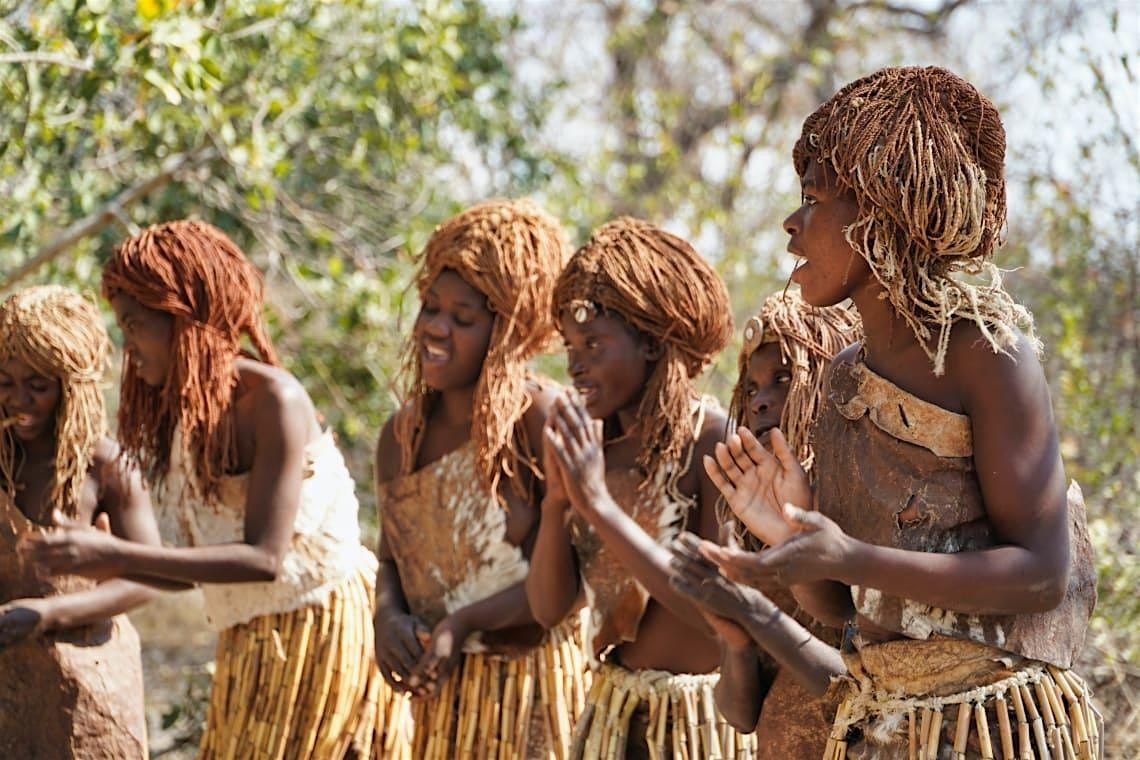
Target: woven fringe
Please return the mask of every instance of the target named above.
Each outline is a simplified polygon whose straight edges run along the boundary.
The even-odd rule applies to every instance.
[[[372,579],[360,571],[332,591],[325,603],[286,613],[266,615],[220,632],[206,728],[199,752],[199,760],[292,760],[342,758],[348,753],[359,758],[375,757],[410,760],[411,728],[407,697],[392,693],[374,665],[372,615]]]
[[[867,727],[871,721],[900,716],[893,746],[907,748],[910,760],[933,760],[944,757],[963,760],[969,757],[1009,760],[1100,760],[1103,756],[1103,718],[1094,706],[1088,686],[1074,672],[1036,663],[998,682],[948,696],[905,698],[875,692],[868,677],[858,678],[858,692],[845,699],[838,709],[823,758],[827,760],[844,760],[847,756],[849,730],[853,725]],[[953,736],[942,728],[944,720],[954,722]]]
[[[615,665],[603,664],[596,673],[586,709],[576,726],[572,754],[573,758],[604,759],[626,758],[631,719],[640,706],[648,709],[648,722],[644,739],[651,759],[751,760],[757,756],[755,734],[741,734],[731,727],[716,708],[713,692],[720,674],[696,675],[679,675],[653,670],[630,671]]]
[[[544,644],[524,656],[509,659],[493,655],[465,654],[459,667],[434,698],[412,701],[415,729],[412,756],[419,760],[449,760],[456,758],[479,760],[515,760],[519,758],[545,758],[567,760],[572,727],[585,706],[590,676],[583,651],[580,622],[573,617],[568,623],[551,631]]]

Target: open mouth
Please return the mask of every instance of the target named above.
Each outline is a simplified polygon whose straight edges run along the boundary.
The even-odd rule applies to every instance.
[[[427,343],[422,345],[421,353],[421,357],[425,363],[440,364],[447,362],[451,356],[448,351],[438,346]]]
[[[9,416],[0,421],[0,429],[7,428],[13,428],[17,430],[27,431],[36,429],[39,425],[39,419],[33,415],[24,413],[17,413]]]
[[[597,399],[599,395],[599,390],[597,386],[590,384],[575,384],[574,388],[583,404],[588,407],[592,405]]]

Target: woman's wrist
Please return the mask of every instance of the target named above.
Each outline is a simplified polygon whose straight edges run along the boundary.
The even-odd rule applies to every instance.
[[[602,519],[606,519],[618,508],[612,498],[604,481],[600,483],[592,483],[588,481],[582,485],[581,492],[582,504],[574,506],[588,518],[592,516]]]
[[[773,624],[781,618],[783,613],[780,608],[765,597],[758,596],[750,601],[748,613],[742,622],[755,642],[761,640],[767,633]]]
[[[830,573],[831,579],[848,586],[862,585],[862,580],[859,576],[860,568],[872,567],[877,560],[871,556],[874,552],[874,546],[854,538],[844,535],[845,548],[841,553],[842,560],[833,567]]]
[[[540,510],[543,516],[550,514],[562,514],[571,507],[569,500],[565,495],[559,494],[557,495],[548,495],[543,498],[540,504]]]
[[[468,638],[479,630],[478,622],[472,616],[470,611],[472,607],[468,606],[460,609],[448,616],[447,627],[454,633],[456,641],[456,645],[462,647]]]

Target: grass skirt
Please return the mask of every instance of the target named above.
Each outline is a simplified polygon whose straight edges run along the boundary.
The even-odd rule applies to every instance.
[[[580,627],[569,623],[552,630],[542,645],[524,655],[513,657],[473,653],[464,654],[461,662],[434,698],[412,701],[415,729],[413,756],[418,760],[449,760],[456,758],[511,760],[518,758],[568,758],[572,727],[585,704],[589,674],[581,647]]]
[[[199,752],[199,760],[336,760],[342,757],[410,759],[411,724],[407,697],[393,693],[375,667],[372,614],[373,580],[363,569],[332,590],[324,603],[293,611],[262,616],[220,632],[205,733]]]
[[[719,679],[718,673],[699,675],[675,674],[654,670],[632,671],[604,662],[596,673],[587,706],[576,727],[572,755],[576,758],[625,758],[630,757],[725,760],[748,760],[758,756],[754,734],[741,734],[731,727],[715,706],[713,691]]]
[[[823,760],[903,758],[907,760],[964,760],[978,758],[1093,760],[1103,757],[1103,720],[1093,705],[1088,687],[1075,673],[971,641],[948,639],[894,641],[866,646],[846,657],[850,674],[832,685],[845,691],[834,722]]]

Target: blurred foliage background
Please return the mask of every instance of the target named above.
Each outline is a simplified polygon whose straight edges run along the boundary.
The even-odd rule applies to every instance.
[[[940,64],[961,72],[995,100],[1007,121],[1010,194],[1008,241],[999,258],[1011,288],[1037,315],[1068,473],[1085,487],[1100,573],[1100,600],[1084,664],[1107,706],[1111,757],[1140,754],[1140,435],[1140,81],[1140,13],[1132,1],[1000,3],[977,0],[787,0],[762,4],[737,0],[504,0],[500,1],[308,0],[2,0],[0,22],[0,289],[53,280],[96,291],[100,264],[116,241],[142,226],[178,217],[198,216],[225,228],[266,272],[271,327],[284,360],[306,385],[340,439],[359,482],[365,532],[374,532],[369,463],[373,440],[392,407],[396,349],[417,308],[408,288],[412,258],[435,224],[468,203],[492,195],[531,194],[562,218],[580,243],[594,226],[621,212],[645,216],[691,238],[726,278],[739,321],[787,278],[781,219],[798,203],[789,150],[804,117],[844,82],[888,63]],[[192,744],[202,692],[199,667],[187,686],[154,696],[156,732],[176,729]],[[706,380],[709,391],[727,398],[735,352],[730,350]],[[175,651],[180,642],[168,632],[154,640]],[[169,753],[178,742],[161,737],[153,752]],[[557,376],[563,363],[554,356],[540,365]]]

